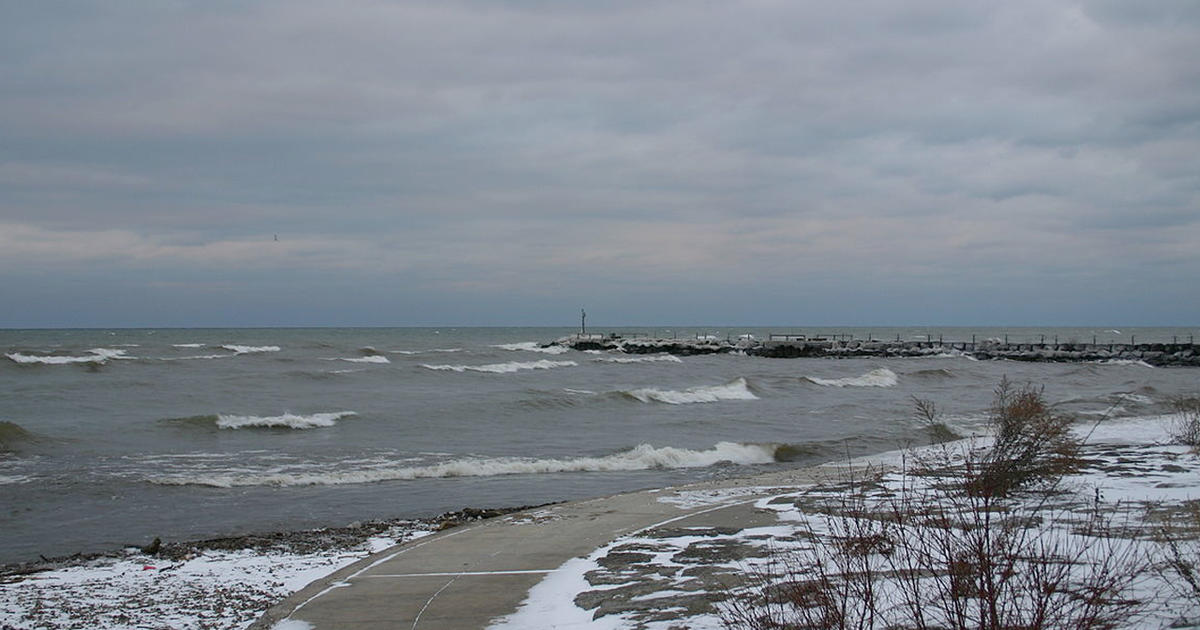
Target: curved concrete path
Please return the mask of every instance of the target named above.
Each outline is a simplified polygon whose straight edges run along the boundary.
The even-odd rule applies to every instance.
[[[666,523],[676,527],[750,527],[777,523],[775,513],[756,510],[753,505],[758,498],[789,492],[835,475],[835,469],[819,467],[771,473],[743,479],[712,481],[658,490],[650,490],[552,506],[460,526],[383,551],[317,581],[268,610],[251,630],[267,630],[284,620],[302,621],[319,630],[416,629],[424,630],[485,628],[493,621],[517,610],[532,587],[572,558],[584,556],[622,536]],[[689,507],[671,499],[701,494],[711,498],[706,504]]]

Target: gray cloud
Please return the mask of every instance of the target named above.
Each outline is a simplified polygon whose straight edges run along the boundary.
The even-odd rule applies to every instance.
[[[1145,311],[1145,323],[1182,322],[1198,311],[1193,291],[1162,276],[1195,278],[1200,270],[1192,245],[1200,239],[1200,14],[1191,3],[1015,2],[984,6],[937,0],[835,4],[763,0],[723,3],[384,2],[145,3],[122,0],[60,7],[45,3],[15,3],[0,34],[0,282],[27,296],[0,326],[56,321],[45,286],[70,287],[76,277],[169,301],[194,290],[229,303],[218,323],[316,323],[332,294],[348,301],[354,323],[396,322],[363,314],[396,306],[365,287],[387,287],[426,307],[404,307],[401,323],[457,322],[486,305],[500,323],[545,323],[530,316],[586,299],[610,305],[616,319],[693,320],[714,293],[744,296],[747,306],[712,310],[712,317],[781,322],[820,315],[834,321],[968,321],[983,316],[1022,323],[1110,316],[1095,296],[1116,286],[1142,286],[1158,305]],[[969,293],[977,299],[1040,285],[1043,306],[1013,310],[1001,296],[983,308],[939,296]],[[275,296],[295,316],[272,314],[253,297],[295,286],[311,287]],[[846,306],[819,306],[780,293],[818,288]],[[161,323],[206,323],[166,309]],[[660,296],[664,305],[642,312],[646,295]],[[104,325],[121,322],[116,306]]]

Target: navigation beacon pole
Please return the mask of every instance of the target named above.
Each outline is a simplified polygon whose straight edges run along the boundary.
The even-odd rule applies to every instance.
[[[580,335],[582,336],[586,335],[586,314],[585,310],[581,308],[581,330]]]

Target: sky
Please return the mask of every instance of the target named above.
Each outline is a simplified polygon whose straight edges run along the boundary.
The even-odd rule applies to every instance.
[[[64,3],[0,1],[0,327],[574,325],[583,306],[590,324],[895,325],[1196,325],[1200,314],[1200,6],[1195,0],[977,1],[639,0],[227,1],[107,0]]]

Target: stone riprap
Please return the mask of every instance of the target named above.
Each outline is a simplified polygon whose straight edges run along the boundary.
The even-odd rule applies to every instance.
[[[999,359],[1040,362],[1080,362],[1139,361],[1154,366],[1183,366],[1200,367],[1200,345],[1179,343],[1111,344],[1063,343],[1056,344],[1034,343],[909,341],[859,340],[783,340],[658,339],[652,338],[590,335],[566,337],[549,343],[583,351],[592,350],[644,354],[663,353],[683,356],[709,354],[736,353],[773,358],[923,357],[944,355],[969,357],[981,360]]]

